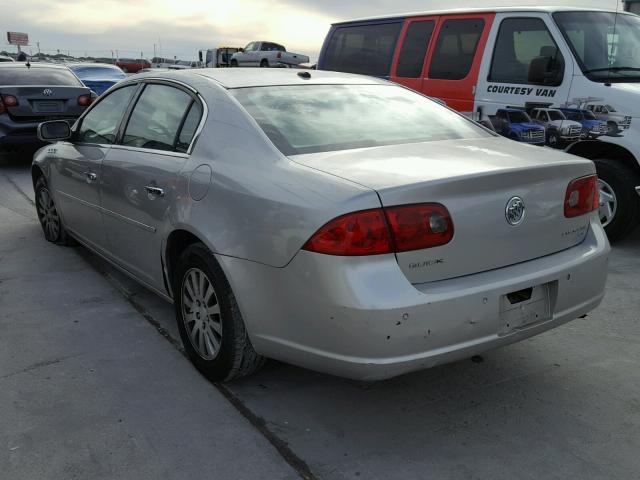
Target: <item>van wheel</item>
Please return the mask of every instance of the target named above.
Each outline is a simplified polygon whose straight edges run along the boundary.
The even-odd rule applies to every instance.
[[[640,176],[631,169],[617,161],[609,159],[594,159],[599,178],[600,196],[600,204],[599,213],[601,221],[609,238],[612,242],[623,238],[637,226],[640,212],[640,198],[635,190],[636,186],[640,185]]]
[[[234,59],[232,59],[230,63],[230,67],[238,67],[238,61]]]
[[[614,121],[611,121],[607,122],[607,135],[611,136],[615,136],[619,133],[619,129],[617,123],[613,122]]]
[[[67,232],[63,224],[55,203],[44,176],[40,176],[36,182],[35,187],[35,199],[37,214],[46,240],[53,243],[66,246],[75,246],[77,243]]]
[[[200,242],[186,248],[179,258],[174,278],[175,308],[179,332],[186,352],[191,361],[202,374],[213,381],[227,381],[248,375],[258,370],[265,363],[265,358],[255,352],[248,337],[245,326],[234,295],[222,270],[209,250]]]
[[[552,131],[548,133],[547,138],[547,142],[550,147],[555,148],[559,148],[560,144],[560,138],[557,132],[556,131]]]
[[[264,59],[260,62],[260,67],[263,68],[267,68],[269,67],[269,63],[268,60]]]

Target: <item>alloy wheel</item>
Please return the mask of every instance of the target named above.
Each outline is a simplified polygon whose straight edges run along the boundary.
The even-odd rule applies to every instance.
[[[220,350],[222,339],[222,325],[220,311],[220,307],[216,293],[211,282],[205,273],[200,268],[191,268],[184,275],[181,288],[182,310],[182,319],[191,344],[201,358],[205,360],[212,360],[216,357]]]
[[[599,206],[599,214],[601,222],[604,227],[608,226],[614,219],[617,209],[618,204],[617,197],[614,190],[608,183],[601,179],[598,180],[600,201]]]
[[[37,197],[37,210],[38,216],[48,239],[54,241],[58,239],[60,231],[60,218],[50,193],[47,188],[41,188]]]

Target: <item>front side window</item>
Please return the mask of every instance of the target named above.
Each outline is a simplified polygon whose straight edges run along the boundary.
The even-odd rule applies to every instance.
[[[135,106],[129,120],[121,143],[126,146],[168,151],[175,151],[179,132],[184,120],[193,101],[192,97],[185,92],[176,88],[164,85],[151,84],[146,86]]]
[[[509,116],[511,124],[512,123],[526,123],[530,122],[530,118],[528,116],[525,112],[509,112]]]
[[[117,132],[124,113],[127,108],[132,96],[138,85],[129,85],[114,91],[103,98],[89,111],[83,119],[78,132],[78,141],[84,143],[113,144],[115,141]]]
[[[377,76],[389,76],[394,51],[402,23],[387,23],[385,24],[372,24],[356,26],[347,26],[337,28],[331,37],[325,53],[322,69],[343,72]]]
[[[562,120],[566,120],[566,119],[563,113],[559,111],[555,110],[552,110],[548,112],[549,116],[552,121]]]
[[[564,72],[564,59],[544,21],[538,18],[509,18],[502,21],[496,42],[488,81],[506,83],[558,86],[562,83]]]
[[[640,18],[634,15],[599,12],[573,11],[575,12],[558,12],[553,15],[557,24],[572,50],[583,73],[591,80],[601,82],[640,82]]]
[[[321,152],[399,144],[466,138],[481,138],[491,136],[486,131],[468,119],[425,97],[402,87],[393,85],[311,85],[297,86],[243,88],[230,91],[254,119],[280,151],[287,155]]]
[[[397,77],[416,78],[421,76],[427,49],[434,29],[435,21],[417,21],[410,24],[407,31],[398,60],[397,73]]]
[[[480,19],[462,19],[458,20],[446,20],[442,25],[431,61],[429,72],[429,78],[434,79],[459,80],[466,78],[470,71],[479,41],[484,28],[484,21]]]

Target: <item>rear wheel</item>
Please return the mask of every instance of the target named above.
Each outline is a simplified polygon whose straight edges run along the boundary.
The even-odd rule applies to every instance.
[[[36,182],[35,187],[35,199],[37,214],[46,240],[56,244],[69,246],[76,245],[75,240],[69,236],[63,224],[55,203],[44,176],[40,176]]]
[[[267,59],[263,59],[260,63],[260,67],[263,68],[267,68],[269,67],[269,63]]]
[[[211,253],[204,245],[198,243],[187,247],[181,255],[175,271],[174,286],[175,306],[178,328],[185,350],[192,362],[200,372],[212,381],[227,381],[248,375],[259,369],[265,362],[264,358],[255,352],[248,337],[245,326],[234,295],[224,274]]]
[[[640,176],[628,167],[614,160],[608,159],[596,159],[595,162],[599,178],[600,198],[599,214],[601,221],[610,240],[615,241],[621,239],[633,230],[637,225],[640,212],[640,198],[635,190],[636,186],[640,185]]]

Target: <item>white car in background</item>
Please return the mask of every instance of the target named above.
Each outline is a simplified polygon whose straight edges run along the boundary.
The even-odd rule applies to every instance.
[[[265,68],[272,67],[296,67],[300,64],[309,62],[309,57],[305,55],[295,53],[287,52],[284,46],[272,42],[259,41],[249,43],[246,47],[239,52],[233,55],[231,61],[231,67],[261,67]]]

